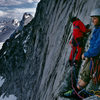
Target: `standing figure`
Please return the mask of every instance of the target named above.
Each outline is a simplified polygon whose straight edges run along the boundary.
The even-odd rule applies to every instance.
[[[84,44],[83,46],[83,41],[84,37],[87,32],[92,31],[89,29],[87,29],[80,19],[76,17],[72,17],[74,18],[71,18],[71,22],[73,23],[73,31],[72,36],[73,34],[72,40],[70,42],[72,48],[71,53],[69,59],[69,64],[72,65],[73,63],[73,59],[75,55],[76,52],[76,54],[75,61],[74,62],[75,66],[79,66],[78,65],[80,61],[80,59],[82,52],[83,48]],[[76,51],[76,49],[77,50],[77,54]]]

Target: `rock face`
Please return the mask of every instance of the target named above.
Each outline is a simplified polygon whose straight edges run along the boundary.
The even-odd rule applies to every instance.
[[[45,0],[41,0],[39,4],[38,3],[37,11],[35,17],[29,24],[24,27],[22,31],[18,31],[16,35],[11,39],[7,40],[3,46],[2,50],[0,52],[0,75],[4,77],[5,81],[1,88],[1,93],[5,93],[5,95],[14,94],[16,95],[18,100],[71,100],[59,97],[58,94],[62,86],[65,85],[65,80],[66,82],[66,87],[69,88],[70,84],[69,85],[70,77],[69,79],[70,71],[70,67],[67,66],[68,62],[68,60],[71,48],[69,45],[69,41],[71,37],[72,27],[72,26],[69,20],[72,16],[76,16],[76,15],[86,24],[90,23],[90,16],[89,18],[90,13],[93,8],[100,7],[100,1],[98,0]],[[88,98],[87,100],[91,100],[91,97],[90,99]],[[99,100],[98,98],[95,100]]]

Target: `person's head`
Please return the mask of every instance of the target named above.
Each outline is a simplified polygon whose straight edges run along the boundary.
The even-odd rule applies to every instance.
[[[70,20],[72,23],[77,20],[78,20],[80,19],[76,17],[72,17]]]
[[[91,16],[93,24],[95,25],[93,26],[100,26],[100,8],[96,8],[98,9],[95,9],[92,11],[90,16]]]

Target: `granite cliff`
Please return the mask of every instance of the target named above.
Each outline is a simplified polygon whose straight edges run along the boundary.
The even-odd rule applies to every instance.
[[[46,0],[41,0],[39,4],[38,5],[37,10],[35,16],[31,22],[27,25],[24,27],[22,31],[18,31],[16,35],[12,38],[7,40],[4,44],[2,49],[0,52],[0,75],[4,77],[5,78],[5,82],[4,83],[0,89],[1,90],[1,94],[4,93],[7,95],[14,94],[17,98],[19,100],[71,100],[67,98],[62,98],[58,96],[59,91],[60,92],[61,88],[65,86],[67,88],[71,87],[69,83],[70,77],[70,67],[67,66],[68,62],[68,60],[71,48],[69,45],[69,41],[71,37],[72,30],[72,26],[69,20],[73,16],[78,16],[84,23],[85,24],[91,24],[90,18],[90,14],[91,10],[95,8],[100,7],[100,1],[98,0]],[[98,100],[100,99],[94,96],[86,99],[84,100]]]

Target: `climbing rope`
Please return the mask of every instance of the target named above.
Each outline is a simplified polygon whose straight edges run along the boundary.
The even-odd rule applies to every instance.
[[[84,99],[82,96],[80,96],[76,90],[73,85],[73,70],[71,70],[71,77],[72,87],[75,92],[79,98]]]
[[[82,99],[84,99],[81,95],[78,94],[78,92],[76,90],[73,85],[74,83],[73,83],[73,68],[71,69],[71,82],[72,82],[72,87],[76,94],[77,94],[78,97]],[[73,51],[72,51],[72,55],[74,59]],[[75,75],[75,79],[78,80],[76,79],[76,75]],[[72,49],[73,50],[73,49]],[[72,65],[72,64],[71,65]],[[72,66],[71,66],[72,67]],[[75,72],[75,71],[74,71]]]
[[[76,91],[75,87],[73,86],[74,83],[73,83],[73,80],[75,78],[76,83],[78,82],[78,80],[76,76],[76,69],[75,69],[75,66],[73,66],[73,68],[71,69],[71,82],[72,82],[72,87],[76,94],[77,94],[78,97],[79,97],[80,99],[84,99],[84,97],[79,94],[83,91],[89,96],[93,96],[94,95],[94,93],[91,93],[87,91],[84,88],[80,87],[81,88],[81,91],[79,92]],[[73,78],[73,72],[74,72],[74,78]],[[72,54],[73,57],[74,59],[74,55]],[[73,70],[75,70],[73,71]],[[73,50],[73,49],[72,49]],[[72,65],[72,64],[71,65]],[[72,67],[72,66],[71,66]]]
[[[99,97],[100,97],[100,90],[95,91],[97,90],[94,90],[86,91],[85,89],[80,87],[81,89],[81,91],[79,92],[78,93],[73,85],[73,72],[74,72],[74,77],[77,84],[78,81],[76,77],[75,68],[74,71],[73,70],[74,66],[75,67],[74,65],[73,68],[71,70],[71,77],[72,87],[75,92],[80,99],[84,99],[85,98],[80,95],[80,92],[81,94],[83,90],[88,96],[92,96],[95,95]],[[71,67],[72,67],[72,66],[71,66]]]

